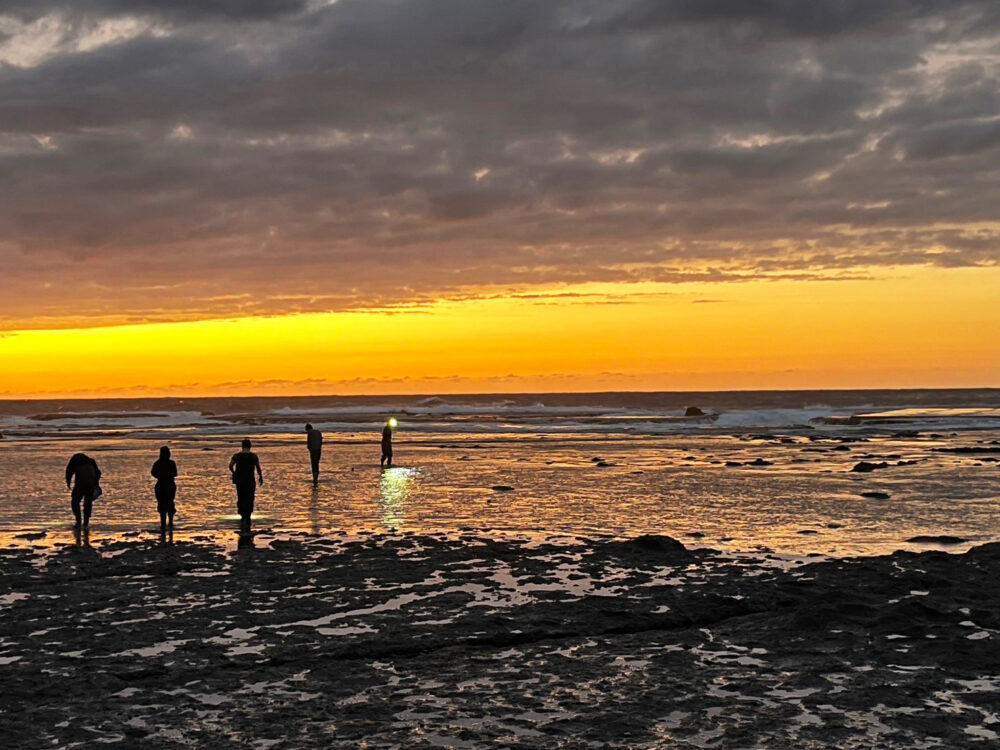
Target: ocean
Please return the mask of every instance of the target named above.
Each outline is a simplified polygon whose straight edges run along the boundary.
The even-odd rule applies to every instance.
[[[180,470],[176,534],[233,541],[238,521],[226,464],[244,435],[253,439],[266,479],[258,495],[256,528],[272,533],[464,533],[472,530],[514,536],[626,537],[646,533],[668,534],[690,544],[729,550],[848,556],[927,546],[910,539],[946,535],[964,540],[948,548],[960,549],[997,537],[1000,498],[1000,389],[625,393],[66,400],[0,401],[0,543],[45,546],[72,543],[69,503],[63,473],[70,454],[81,450],[94,456],[102,467],[104,496],[96,503],[90,536],[95,542],[158,531],[150,470],[160,445],[170,445]],[[308,421],[324,433],[323,473],[319,488],[312,488],[303,427]],[[383,473],[378,466],[380,429],[389,416],[397,417],[396,467]],[[878,466],[868,473],[853,470],[860,461]]]

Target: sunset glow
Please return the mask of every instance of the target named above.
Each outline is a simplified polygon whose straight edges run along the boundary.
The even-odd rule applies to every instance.
[[[17,331],[0,338],[6,395],[213,395],[349,393],[457,392],[567,390],[897,387],[917,383],[923,386],[984,386],[993,382],[1000,367],[995,331],[1000,329],[1000,268],[976,269],[908,269],[865,280],[755,282],[720,284],[579,285],[535,293],[531,298],[503,295],[434,303],[391,311],[266,316],[81,329]]]

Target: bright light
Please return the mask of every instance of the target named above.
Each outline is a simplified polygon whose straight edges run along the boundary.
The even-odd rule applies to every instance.
[[[392,418],[389,418],[388,423],[389,427],[393,429],[397,427],[398,423],[395,417]]]

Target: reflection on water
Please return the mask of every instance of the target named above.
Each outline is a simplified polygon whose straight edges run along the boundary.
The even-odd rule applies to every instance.
[[[309,513],[309,522],[310,532],[314,534],[321,534],[321,529],[319,507],[319,487],[314,484],[311,490],[308,513]]]
[[[686,436],[514,441],[474,435],[440,444],[403,442],[396,448],[408,465],[380,471],[370,444],[330,444],[323,479],[315,488],[300,439],[273,438],[256,443],[268,483],[257,491],[254,528],[261,531],[345,532],[396,531],[419,533],[489,528],[496,533],[594,535],[668,534],[688,543],[747,550],[763,545],[788,553],[867,554],[905,548],[911,536],[948,534],[979,543],[996,538],[998,531],[1000,457],[994,453],[1000,432],[969,432],[955,435],[839,437],[835,434]],[[0,545],[36,545],[42,548],[75,542],[64,473],[67,457],[78,449],[94,456],[102,467],[104,494],[94,505],[90,542],[159,535],[160,527],[149,469],[162,440],[94,438],[69,445],[64,442],[0,440]],[[223,532],[227,541],[240,524],[226,466],[233,449],[228,438],[175,438],[171,446],[180,471],[175,530],[178,540]],[[850,471],[861,460],[888,465],[868,474]]]
[[[404,524],[406,516],[406,503],[411,491],[411,484],[418,471],[412,468],[395,467],[384,470],[380,476],[378,501],[380,508],[382,525],[388,529],[398,529]]]

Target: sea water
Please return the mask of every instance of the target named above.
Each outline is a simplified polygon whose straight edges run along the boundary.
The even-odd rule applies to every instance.
[[[95,503],[91,541],[158,532],[150,469],[161,445],[169,445],[179,466],[176,535],[227,538],[236,532],[235,492],[226,467],[242,436],[252,437],[266,478],[257,495],[256,528],[322,534],[488,530],[493,534],[597,536],[671,535],[687,543],[743,551],[765,549],[792,554],[855,555],[927,547],[906,541],[916,536],[950,535],[967,541],[947,548],[959,550],[1000,537],[1000,390],[733,393],[573,394],[345,398],[178,399],[0,402],[0,543],[46,545],[73,542],[64,468],[72,452],[89,452],[102,467],[104,496]],[[312,486],[303,426],[308,420],[325,434],[320,485]],[[379,430],[389,415],[401,421],[395,440],[396,466],[383,472],[379,466]],[[888,464],[868,474],[851,471],[860,461]],[[705,412],[685,416],[687,405]],[[864,497],[871,492],[887,493],[888,498]]]

